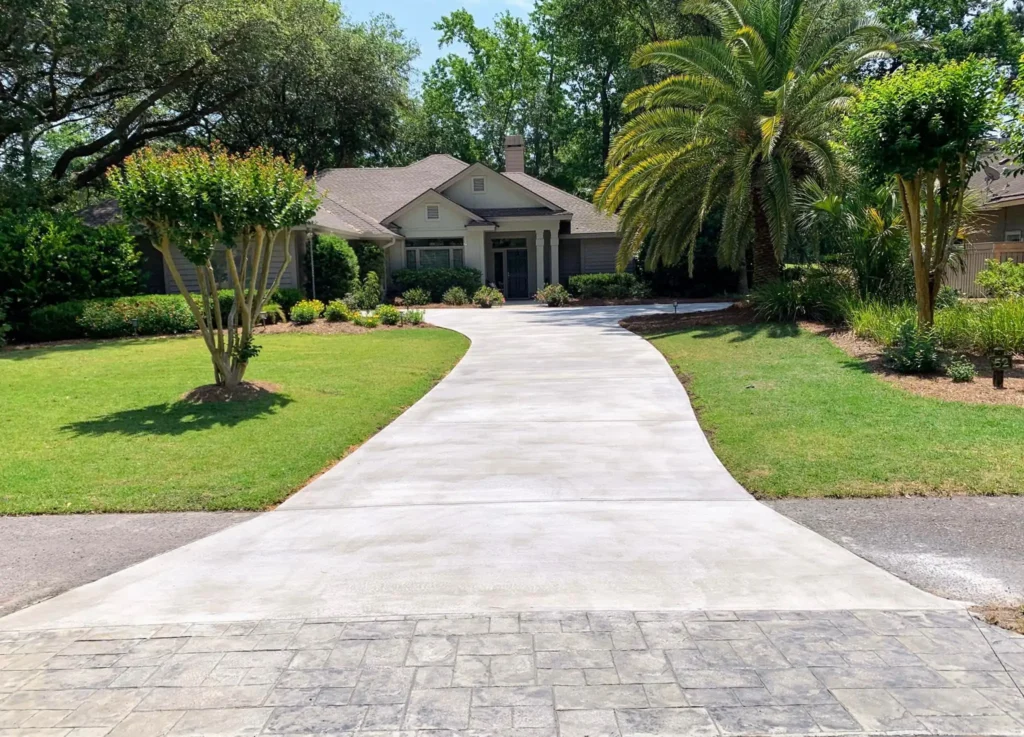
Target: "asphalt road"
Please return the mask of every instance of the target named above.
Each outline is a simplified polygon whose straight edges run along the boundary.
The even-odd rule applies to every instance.
[[[1024,497],[954,497],[950,498],[830,499],[788,500],[767,502],[768,506],[917,586],[940,596],[976,603],[1024,604]]]
[[[0,616],[92,581],[255,516],[249,513],[163,513],[159,514],[126,514],[0,517]]]

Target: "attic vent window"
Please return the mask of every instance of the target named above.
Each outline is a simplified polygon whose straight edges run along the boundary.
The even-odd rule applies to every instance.
[[[426,220],[440,220],[439,205],[426,205]]]
[[[474,177],[472,184],[474,193],[481,193],[485,192],[485,177]]]

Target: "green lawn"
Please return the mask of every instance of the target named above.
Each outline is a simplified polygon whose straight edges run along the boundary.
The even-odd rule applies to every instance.
[[[993,494],[1024,493],[1024,410],[1017,407],[961,404],[920,397],[906,392],[865,371],[861,362],[850,358],[827,339],[783,326],[694,327],[680,332],[649,337],[686,381],[703,427],[719,457],[741,484],[760,497],[849,496],[949,493]]]
[[[189,389],[211,382],[212,372],[206,350],[197,337],[90,343],[64,347],[0,353],[0,514],[106,511],[262,509],[279,502],[396,417],[441,379],[465,353],[469,341],[454,332],[426,328],[353,335],[278,334],[259,336],[263,349],[245,378],[272,382],[281,388],[271,399],[229,404],[192,405],[177,401]]]

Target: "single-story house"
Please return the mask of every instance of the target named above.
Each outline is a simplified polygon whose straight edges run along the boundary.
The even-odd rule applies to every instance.
[[[969,296],[983,296],[975,282],[978,272],[984,269],[987,260],[1024,262],[1024,172],[1017,174],[1019,167],[1010,159],[999,155],[985,159],[981,168],[971,179],[970,189],[978,201],[978,211],[971,226],[972,232],[964,260],[964,269],[947,273],[946,283]]]
[[[392,275],[399,270],[466,266],[480,270],[482,283],[495,284],[509,299],[528,298],[544,283],[565,283],[574,274],[614,272],[619,241],[616,218],[600,212],[593,204],[525,174],[522,136],[507,136],[505,172],[497,172],[482,164],[468,164],[448,155],[432,155],[405,167],[328,169],[315,175],[322,202],[307,231],[335,234],[350,240],[376,242],[387,253],[385,282],[392,287]],[[284,287],[302,286],[306,233],[297,231],[292,238],[293,259],[280,284]],[[177,291],[158,253],[147,248],[152,291]],[[116,202],[91,208],[82,215],[92,224],[108,223],[117,216]],[[199,291],[194,271],[179,252],[174,255],[187,286]],[[285,254],[278,252],[271,274],[279,268]]]
[[[525,174],[522,136],[507,136],[505,172],[497,172],[482,164],[470,165],[448,155],[433,155],[405,167],[330,169],[316,175],[323,202],[313,221],[315,229],[352,239],[377,241],[387,252],[388,283],[396,270],[467,266],[480,270],[484,282],[496,285],[509,299],[527,298],[546,283],[565,283],[572,274],[614,272],[618,243],[616,219],[599,211],[593,204]]]

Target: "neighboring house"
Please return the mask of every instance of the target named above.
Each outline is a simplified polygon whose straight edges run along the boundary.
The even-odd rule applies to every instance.
[[[470,165],[447,155],[433,155],[405,167],[329,169],[316,175],[317,186],[323,201],[306,232],[293,233],[293,259],[280,284],[284,287],[302,286],[306,235],[317,232],[332,233],[351,240],[373,241],[385,249],[387,256],[385,283],[393,287],[392,275],[398,270],[464,266],[480,270],[482,283],[495,284],[509,299],[528,298],[544,283],[566,283],[573,274],[614,272],[619,242],[616,219],[602,213],[592,204],[525,174],[522,136],[506,137],[506,170],[499,173],[481,164]],[[170,275],[156,250],[146,249],[151,291],[177,292]],[[113,221],[121,214],[112,200],[82,211],[86,222],[97,225]],[[173,257],[188,288],[199,291],[195,271],[175,248]],[[279,249],[270,272],[275,275],[285,256]]]
[[[499,173],[481,164],[470,165],[447,155],[433,155],[405,167],[329,169],[316,176],[323,203],[312,222],[316,231],[335,233],[348,239],[375,241],[388,252],[386,281],[390,284],[397,270],[467,266],[480,270],[483,282],[495,284],[509,299],[528,298],[544,283],[565,283],[572,274],[614,272],[618,243],[616,219],[603,214],[592,204],[525,174],[522,136],[509,136],[506,140],[506,170]]]
[[[973,231],[965,257],[965,266],[962,270],[949,272],[945,282],[968,296],[983,296],[975,282],[978,272],[985,268],[985,262],[990,259],[1001,261],[1013,260],[1024,264],[1024,172],[1014,176],[1018,169],[1010,159],[1003,157],[993,157],[986,160],[980,170],[972,177],[970,185],[972,191],[979,199],[978,206],[979,210],[972,224]]]

